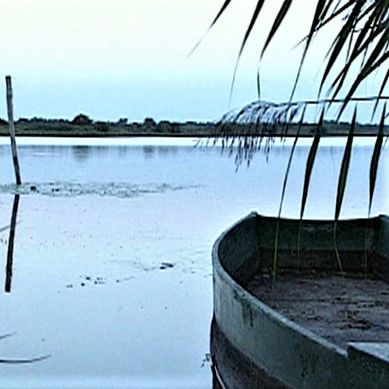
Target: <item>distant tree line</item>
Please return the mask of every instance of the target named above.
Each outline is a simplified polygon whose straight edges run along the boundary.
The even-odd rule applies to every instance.
[[[253,124],[224,123],[198,122],[194,121],[178,122],[163,120],[156,122],[152,117],[146,117],[143,122],[129,122],[127,118],[121,118],[116,121],[96,121],[92,119],[87,115],[83,113],[79,113],[72,120],[64,119],[48,119],[39,117],[27,118],[19,118],[16,122],[17,135],[86,136],[110,136],[155,135],[214,136],[219,136],[223,130],[223,134],[245,134],[252,131]],[[349,127],[349,123],[344,122],[337,123],[334,121],[325,121],[322,132],[327,135],[342,135],[347,134]],[[376,127],[373,123],[368,125],[357,125],[356,133],[367,135],[374,134]],[[304,128],[301,135],[311,136],[315,130],[315,126],[309,123],[304,123]],[[8,134],[8,122],[0,117],[0,135],[4,135]],[[296,132],[297,124],[292,124],[289,134],[292,135]],[[385,134],[389,133],[389,128],[385,126]]]
[[[128,118],[120,118],[117,122],[107,121],[96,121],[92,119],[87,115],[83,113],[79,113],[72,120],[64,119],[49,119],[40,117],[26,118],[20,118],[14,122],[18,125],[39,124],[63,124],[86,127],[91,126],[100,131],[109,131],[110,127],[118,126],[123,127],[129,126],[141,128],[144,128],[158,132],[167,132],[178,133],[179,131],[179,127],[183,124],[178,122],[171,122],[167,120],[162,120],[157,123],[154,119],[149,117],[145,118],[143,122],[135,122],[129,123]],[[7,120],[0,118],[0,126],[7,126],[8,122]],[[184,123],[190,125],[196,125],[201,123],[191,122]]]

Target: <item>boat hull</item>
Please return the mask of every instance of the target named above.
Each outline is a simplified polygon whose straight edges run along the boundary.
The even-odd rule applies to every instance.
[[[309,258],[315,259],[305,265],[310,268],[314,267],[337,271],[337,262],[333,252],[333,223],[326,221],[303,221],[302,231],[308,238],[298,243],[297,237],[300,221],[265,218],[256,214],[251,214],[227,231],[218,239],[213,248],[214,290],[214,316],[212,327],[211,345],[213,362],[222,382],[228,387],[299,387],[303,388],[388,387],[389,379],[389,343],[367,345],[350,343],[346,349],[329,342],[285,317],[249,293],[244,287],[256,273],[269,266],[272,259],[270,253],[274,248],[274,233],[279,222],[280,269],[297,267],[296,256],[297,245],[302,243],[303,253],[309,253]],[[379,274],[388,283],[388,217],[382,216],[372,219],[362,219],[340,222],[338,228],[340,251],[348,257],[347,271],[356,272],[361,270],[360,254],[366,246],[370,253],[368,269]]]

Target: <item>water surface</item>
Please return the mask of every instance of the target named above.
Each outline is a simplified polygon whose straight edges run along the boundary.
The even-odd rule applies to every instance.
[[[8,141],[0,138],[0,254],[4,264],[0,279],[3,286],[0,323],[0,334],[15,333],[1,341],[0,358],[26,358],[49,354],[49,359],[29,365],[0,365],[1,386],[89,387],[211,387],[211,374],[207,357],[209,350],[209,330],[212,313],[212,269],[210,256],[212,244],[219,234],[238,219],[253,211],[268,215],[277,214],[284,172],[287,164],[290,144],[276,144],[268,157],[259,151],[248,168],[243,163],[237,171],[233,156],[221,152],[220,147],[194,147],[195,139],[52,139],[32,138],[18,141],[23,187],[18,191],[15,187]],[[319,151],[305,215],[311,218],[333,218],[337,177],[345,139],[329,140]],[[366,217],[368,202],[368,168],[373,142],[360,140],[354,150],[342,217]],[[285,216],[298,217],[304,170],[310,141],[306,140],[296,151],[283,212]],[[387,148],[382,156],[372,214],[388,213]],[[20,193],[15,233],[11,279],[6,270],[9,244],[9,229],[15,193]]]

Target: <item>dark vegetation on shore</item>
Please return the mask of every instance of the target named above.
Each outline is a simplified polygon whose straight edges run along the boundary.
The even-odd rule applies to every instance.
[[[84,114],[79,114],[71,120],[61,119],[47,119],[34,117],[30,119],[20,118],[15,123],[17,136],[95,137],[138,136],[192,136],[197,137],[235,135],[282,135],[280,131],[271,133],[267,129],[264,133],[254,125],[234,124],[223,124],[208,122],[196,122],[192,121],[182,122],[173,122],[165,120],[158,122],[151,118],[147,118],[142,122],[129,122],[126,118],[122,118],[115,122],[109,121],[95,121]],[[347,136],[350,128],[350,123],[336,123],[332,121],[326,121],[323,128],[323,136]],[[377,132],[377,125],[370,124],[368,125],[357,125],[354,134],[364,136],[374,136]],[[317,125],[308,123],[303,125],[300,136],[314,136]],[[0,119],[0,136],[5,136],[9,134],[8,123],[5,119]],[[291,124],[286,134],[293,137],[297,130],[297,125]],[[389,136],[389,127],[385,126],[385,134]]]

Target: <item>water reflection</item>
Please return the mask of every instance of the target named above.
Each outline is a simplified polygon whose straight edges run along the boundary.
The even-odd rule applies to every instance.
[[[164,155],[173,155],[177,154],[178,148],[174,146],[158,146],[157,149],[158,154],[163,156]]]
[[[145,159],[149,159],[155,156],[156,152],[161,157],[169,156],[173,156],[177,155],[178,151],[178,147],[174,146],[164,146],[166,145],[160,146],[150,145],[146,145],[142,147],[143,153]]]
[[[156,149],[155,148],[154,146],[149,146],[147,145],[142,147],[143,153],[145,159],[148,159],[153,157]]]
[[[92,148],[88,146],[82,146],[71,146],[72,152],[76,160],[81,161],[88,159],[89,157],[90,152]]]
[[[19,205],[20,195],[18,194],[14,196],[14,200],[12,210],[11,220],[10,227],[10,231],[8,243],[7,260],[6,269],[5,292],[10,294],[11,289],[13,270],[13,261],[14,243],[16,226],[18,209]]]

